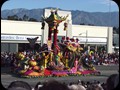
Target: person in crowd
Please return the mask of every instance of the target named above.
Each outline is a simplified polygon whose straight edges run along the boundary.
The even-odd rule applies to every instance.
[[[43,87],[43,84],[40,82],[39,82],[35,85],[34,90],[38,90]]]
[[[113,74],[109,76],[106,82],[107,88],[107,90],[114,90],[118,87],[119,83],[119,74]]]
[[[91,85],[86,89],[89,90],[102,90],[104,89],[97,84],[93,84]]]
[[[103,90],[107,90],[107,86],[106,83],[102,83],[101,85],[103,89]]]
[[[92,59],[92,63],[98,65],[108,65],[115,64],[119,64],[119,55],[116,53],[107,54],[106,52],[95,52],[94,54],[93,52],[90,59],[90,55],[89,54],[81,53],[81,55],[85,61],[87,64],[87,62],[91,62]],[[16,58],[16,54],[18,53],[6,52],[1,52],[1,66],[4,67],[11,67],[11,65],[14,66],[12,65],[15,60],[14,59]],[[28,56],[30,58],[36,55],[33,54],[35,53],[33,53],[30,51],[25,51],[21,53],[25,54],[25,56]],[[40,57],[41,57],[40,53],[39,56]]]
[[[47,82],[45,82],[47,83],[43,85],[39,90],[70,90],[67,86],[67,85],[61,83],[55,80],[51,80]]]
[[[74,84],[67,87],[71,90],[79,90],[78,85]]]
[[[31,86],[26,82],[22,81],[15,81],[11,82],[7,89],[10,90],[32,90]]]

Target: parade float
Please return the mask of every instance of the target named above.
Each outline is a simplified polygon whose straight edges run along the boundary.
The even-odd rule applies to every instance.
[[[62,37],[62,38],[61,42],[58,42],[57,36],[59,24],[62,22],[65,22],[64,25],[64,30],[67,30],[68,24],[67,26],[66,20],[68,16],[68,15],[64,17],[58,15],[57,10],[53,11],[51,9],[51,15],[48,17],[47,18],[43,17],[42,28],[44,31],[45,21],[48,25],[49,29],[48,36],[48,40],[47,44],[45,44],[40,48],[40,52],[34,53],[30,52],[32,53],[27,54],[23,52],[18,52],[16,55],[16,60],[13,72],[19,75],[19,76],[26,77],[38,77],[55,76],[59,77],[62,76],[79,75],[97,74],[101,73],[100,72],[96,70],[94,66],[92,64],[84,62],[84,60],[82,60],[81,50],[83,50],[83,48],[81,48],[79,42],[78,44],[78,39],[75,39],[67,37]],[[53,35],[53,39],[52,41],[52,37]]]

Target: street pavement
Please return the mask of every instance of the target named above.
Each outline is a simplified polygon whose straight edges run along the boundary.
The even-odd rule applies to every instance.
[[[5,88],[9,86],[8,85],[12,82],[16,80],[24,81],[28,83],[33,87],[37,84],[38,81],[43,82],[54,79],[55,80],[59,80],[57,81],[63,82],[67,84],[71,82],[73,82],[77,83],[79,81],[77,80],[82,80],[86,82],[87,81],[92,81],[97,80],[101,82],[101,83],[106,82],[106,81],[109,76],[113,74],[117,74],[119,69],[119,65],[104,66],[102,65],[100,66],[95,66],[97,70],[99,70],[101,73],[101,75],[99,75],[93,76],[95,75],[89,76],[91,75],[87,76],[74,76],[60,77],[48,77],[34,78],[21,78],[15,75],[11,74],[10,73],[9,68],[1,68],[1,82],[2,84]]]

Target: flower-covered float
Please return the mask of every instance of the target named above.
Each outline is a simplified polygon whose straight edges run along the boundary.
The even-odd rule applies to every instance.
[[[43,17],[42,28],[44,30],[45,22],[47,23],[49,27],[48,40],[47,44],[45,44],[41,47],[40,52],[35,53],[31,52],[28,54],[29,53],[20,52],[16,54],[16,59],[13,72],[14,71],[17,74],[23,77],[44,77],[55,76],[59,77],[64,76],[77,75],[100,74],[100,72],[96,70],[94,66],[90,63],[83,62],[85,61],[80,58],[82,57],[81,52],[83,49],[82,47],[81,49],[79,42],[78,44],[78,39],[75,39],[67,37],[62,37],[62,38],[61,42],[58,42],[57,35],[58,31],[58,27],[61,22],[66,20],[68,16],[64,17],[59,16],[57,12],[57,10],[53,12],[51,9],[51,15],[47,18]],[[64,30],[67,30],[67,26],[68,26],[66,22],[64,24]],[[52,33],[53,35],[53,44],[52,41]]]

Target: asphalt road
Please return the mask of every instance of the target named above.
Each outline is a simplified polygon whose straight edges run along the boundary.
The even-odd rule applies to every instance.
[[[114,74],[118,73],[119,67],[119,65],[112,65],[110,66],[95,66],[97,70],[99,70],[101,73],[101,75],[93,76],[75,76],[61,77],[51,77],[37,78],[24,78],[16,77],[16,76],[9,73],[9,68],[1,68],[1,82],[4,87],[7,87],[12,81],[19,80],[27,82],[33,87],[40,81],[41,82],[45,82],[45,81],[53,79],[58,80],[58,81],[67,83],[67,84],[71,82],[75,82],[76,83],[79,79],[85,81],[92,81],[97,80],[101,82],[101,83],[106,82],[107,78],[112,74]]]

